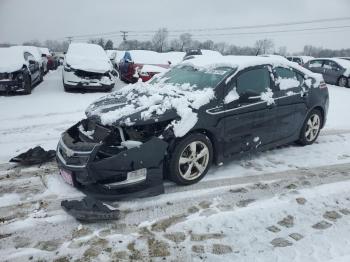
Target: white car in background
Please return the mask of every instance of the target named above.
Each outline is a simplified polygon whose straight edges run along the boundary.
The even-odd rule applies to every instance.
[[[114,69],[113,65],[106,53],[101,46],[95,44],[79,43],[71,43],[65,56],[63,72],[63,83],[65,91],[69,91],[75,89],[86,89],[93,90],[110,91],[114,86],[118,76],[118,74]]]
[[[31,53],[34,57],[34,58],[39,64],[40,69],[43,76],[48,70],[47,67],[47,58],[46,60],[43,54],[39,48],[35,46],[13,46],[9,48],[16,48],[22,51]]]
[[[299,65],[303,65],[305,64],[312,59],[314,59],[314,57],[310,56],[288,56],[287,59],[292,62],[298,63]]]

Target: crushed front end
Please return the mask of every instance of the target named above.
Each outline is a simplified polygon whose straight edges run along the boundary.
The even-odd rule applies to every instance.
[[[163,129],[162,124],[146,126],[141,128],[136,127],[104,126],[90,119],[85,119],[73,126],[63,133],[57,148],[57,161],[60,169],[60,173],[67,182],[87,193],[99,199],[116,200],[121,198],[154,196],[164,192],[163,183],[163,163],[168,147],[168,143],[158,137]]]

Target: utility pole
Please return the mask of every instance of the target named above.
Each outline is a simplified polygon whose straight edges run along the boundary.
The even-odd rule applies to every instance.
[[[128,31],[119,31],[122,33],[123,41],[126,41],[127,39],[126,40]]]
[[[66,37],[69,43],[71,43],[73,39],[73,37],[69,36],[70,37]]]

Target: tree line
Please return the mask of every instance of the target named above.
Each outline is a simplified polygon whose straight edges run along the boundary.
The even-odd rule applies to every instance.
[[[97,44],[107,50],[117,49],[118,50],[151,50],[159,52],[178,51],[185,51],[188,49],[205,49],[218,51],[224,55],[248,55],[271,54],[276,54],[284,56],[289,55],[307,55],[317,57],[332,57],[345,56],[350,57],[350,48],[338,50],[327,49],[306,44],[301,52],[293,53],[289,53],[286,46],[275,47],[274,41],[270,39],[265,39],[257,40],[253,46],[238,46],[233,44],[229,44],[225,42],[215,42],[212,40],[201,41],[193,39],[193,36],[189,33],[184,33],[175,39],[169,39],[169,31],[165,28],[160,28],[150,40],[142,41],[134,39],[122,41],[119,45],[115,45],[111,39],[97,38],[88,40],[87,42]],[[42,47],[48,47],[50,50],[58,52],[64,52],[68,49],[69,41],[47,40],[43,42],[36,40],[23,42],[23,45],[30,45]],[[0,44],[0,47],[9,46],[12,44],[6,43]]]

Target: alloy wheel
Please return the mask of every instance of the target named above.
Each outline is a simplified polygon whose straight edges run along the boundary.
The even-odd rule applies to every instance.
[[[207,145],[200,141],[193,141],[185,147],[180,156],[178,165],[179,173],[183,179],[188,180],[194,180],[201,176],[208,166],[210,154]]]
[[[311,142],[315,140],[320,130],[321,124],[320,118],[318,114],[312,114],[307,122],[307,127],[305,133],[305,139],[309,142]]]

